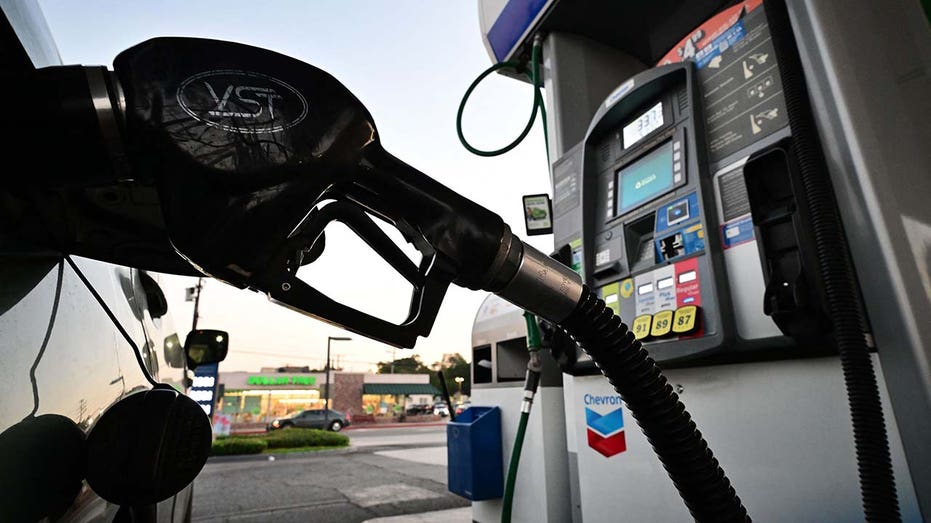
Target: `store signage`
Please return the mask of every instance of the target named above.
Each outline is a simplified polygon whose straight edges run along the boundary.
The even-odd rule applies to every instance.
[[[274,386],[297,385],[314,386],[316,381],[316,376],[249,376],[247,380],[247,385]]]
[[[217,363],[198,365],[196,368],[192,386],[187,394],[198,403],[209,418],[213,415],[217,387],[218,367]]]

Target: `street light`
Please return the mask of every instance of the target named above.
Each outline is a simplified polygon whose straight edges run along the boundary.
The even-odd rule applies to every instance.
[[[324,431],[329,427],[329,410],[330,388],[330,351],[331,341],[349,341],[352,339],[348,337],[335,337],[329,336],[327,343],[327,352],[325,372],[325,386]]]
[[[462,397],[462,383],[464,382],[464,378],[460,376],[458,376],[454,378],[454,380],[458,385],[458,392],[459,400],[461,403]]]

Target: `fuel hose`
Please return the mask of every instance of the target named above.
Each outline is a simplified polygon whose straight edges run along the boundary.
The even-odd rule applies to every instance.
[[[696,425],[656,364],[625,324],[592,290],[585,286],[580,300],[574,311],[559,324],[592,358],[601,371],[622,398],[656,453],[695,520],[702,522],[737,522],[750,521],[747,511]]]

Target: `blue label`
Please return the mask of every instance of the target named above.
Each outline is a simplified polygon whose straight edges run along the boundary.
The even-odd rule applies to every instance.
[[[603,435],[607,436],[623,429],[623,415],[621,407],[612,411],[602,415],[586,407],[586,422],[587,426],[594,429]]]
[[[678,199],[670,203],[657,208],[655,232],[657,236],[673,227],[679,227],[686,223],[690,223],[696,221],[700,216],[700,211],[697,197],[697,193],[693,192],[683,198]],[[675,221],[677,211],[681,212],[682,207],[680,204],[684,201],[688,201],[688,218],[681,221],[670,226],[668,221],[670,217]]]
[[[721,234],[723,247],[725,250],[750,241],[754,241],[755,237],[751,215],[746,216],[725,224],[721,226]]]
[[[503,61],[518,42],[523,34],[546,4],[548,0],[510,0],[504,7],[487,34],[488,41],[498,61]]]
[[[705,67],[711,60],[725,51],[745,36],[745,32],[742,19],[736,23],[710,43],[696,53],[694,60],[698,69]]]
[[[654,240],[654,247],[656,259],[660,261],[664,261],[684,256],[705,250],[703,227],[699,224],[691,224],[680,230],[669,233],[660,238]],[[664,254],[663,247],[663,240],[677,234],[681,234],[681,252],[673,256],[668,257]]]

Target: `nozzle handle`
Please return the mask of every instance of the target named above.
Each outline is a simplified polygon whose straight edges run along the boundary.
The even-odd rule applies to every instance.
[[[256,280],[272,301],[326,322],[398,347],[413,348],[418,336],[427,336],[430,332],[449,283],[449,278],[443,274],[441,261],[431,256],[424,256],[418,268],[368,215],[360,205],[349,201],[337,201],[328,204],[308,216],[277,254],[277,260],[269,266],[277,269],[256,276]],[[335,301],[297,277],[297,271],[302,263],[302,253],[309,251],[316,242],[321,240],[325,227],[335,221],[342,222],[413,286],[408,316],[402,324],[395,324]]]

